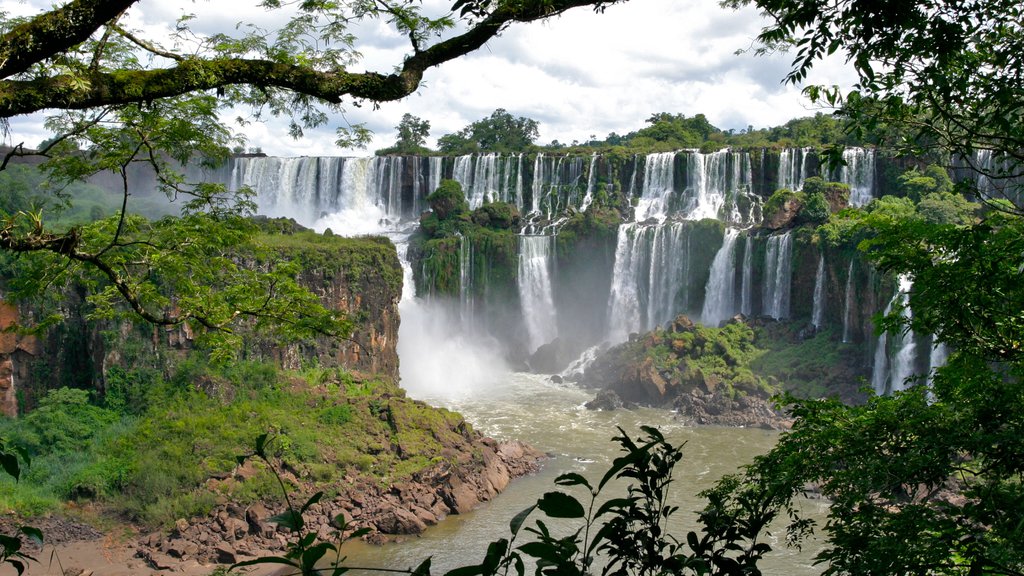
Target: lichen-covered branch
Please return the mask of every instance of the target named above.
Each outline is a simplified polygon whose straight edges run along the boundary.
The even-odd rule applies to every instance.
[[[321,70],[310,67],[262,59],[185,56],[172,67],[140,70],[93,71],[61,74],[33,79],[11,79],[0,81],[0,117],[9,117],[50,108],[83,109],[101,106],[145,102],[233,85],[247,85],[278,88],[313,97],[327,103],[338,104],[344,96],[375,101],[390,101],[405,97],[417,89],[426,70],[476,50],[513,22],[528,22],[553,16],[575,7],[592,6],[600,8],[613,2],[606,0],[529,0],[500,5],[464,33],[417,52],[406,59],[398,72],[386,74],[373,72],[351,73],[343,69]],[[121,10],[86,11],[85,7],[95,4],[112,4],[123,10],[131,1],[102,2],[81,0],[41,16],[0,38],[0,55],[8,54],[18,46],[34,47],[49,29],[59,27],[51,21],[74,21],[85,36],[116,16]],[[32,55],[0,63],[0,77],[7,78],[41,59],[65,49],[84,38],[80,35],[71,40],[65,40],[49,51],[36,48]],[[79,6],[84,15],[68,16],[72,6]]]

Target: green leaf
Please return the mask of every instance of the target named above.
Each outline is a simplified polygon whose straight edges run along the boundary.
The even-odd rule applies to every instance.
[[[598,518],[607,513],[614,512],[628,508],[635,500],[631,498],[614,498],[616,499],[611,499],[601,504],[594,516],[594,518]]]
[[[510,531],[513,536],[518,533],[526,519],[538,505],[534,504],[515,515],[510,522]]]
[[[571,472],[560,475],[554,481],[556,485],[566,486],[583,485],[592,491],[593,489],[585,477],[577,473]]]
[[[18,530],[38,546],[42,548],[44,541],[44,537],[42,531],[36,528],[29,526],[21,526]]]
[[[265,459],[267,456],[265,450],[268,440],[268,433],[263,433],[256,438],[255,447],[255,454],[260,457]]]
[[[555,565],[559,564],[562,560],[559,550],[555,545],[542,542],[529,542],[518,547],[519,550],[531,557],[548,562]]]
[[[560,492],[548,492],[543,495],[541,499],[537,502],[537,507],[548,516],[554,518],[581,518],[585,516],[585,510],[582,504],[575,498],[570,495]]]
[[[432,557],[428,557],[415,568],[415,569],[410,572],[412,576],[430,576],[431,558]]]
[[[304,521],[301,514],[294,510],[287,510],[287,511],[269,518],[270,522],[275,523],[292,531],[297,532],[301,531],[304,525]]]
[[[318,503],[322,498],[324,494],[322,491],[320,491],[311,496],[301,508],[299,513],[304,513],[314,504]]]
[[[302,555],[301,564],[308,568],[313,568],[320,559],[329,551],[334,550],[334,546],[327,542],[322,542],[307,549]]]
[[[16,480],[20,480],[20,466],[17,457],[13,454],[0,452],[0,464],[5,472]]]

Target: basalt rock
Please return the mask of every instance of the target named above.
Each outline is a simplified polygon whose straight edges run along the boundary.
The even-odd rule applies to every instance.
[[[305,528],[325,539],[331,539],[343,523],[348,531],[367,527],[372,531],[365,538],[368,542],[379,543],[421,533],[450,514],[466,513],[494,497],[508,486],[511,479],[535,472],[544,454],[520,442],[498,442],[489,438],[476,437],[468,449],[452,454],[450,460],[438,464],[402,482],[384,486],[371,479],[348,478],[338,487],[338,495],[312,505],[304,515]],[[273,521],[274,515],[283,512],[260,502],[246,506],[229,503],[219,506],[207,516],[178,521],[175,528],[167,535],[152,534],[138,539],[136,555],[156,568],[184,560],[193,560],[203,563],[228,563],[255,557],[282,553],[297,535]],[[293,501],[305,501],[311,488],[306,486],[302,495],[293,495]]]

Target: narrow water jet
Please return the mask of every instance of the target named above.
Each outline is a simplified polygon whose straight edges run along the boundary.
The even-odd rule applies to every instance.
[[[815,280],[815,286],[813,298],[812,315],[812,324],[815,329],[821,329],[824,321],[825,295],[825,267],[824,252],[819,257]]]
[[[842,342],[847,343],[851,342],[851,333],[853,302],[853,267],[854,263],[852,258],[848,267],[847,280],[845,290],[845,298],[843,318],[843,323]]]
[[[740,231],[730,228],[726,230],[722,245],[714,258],[706,287],[704,304],[701,316],[702,322],[705,326],[717,327],[724,321],[732,317],[735,313],[735,243]]]

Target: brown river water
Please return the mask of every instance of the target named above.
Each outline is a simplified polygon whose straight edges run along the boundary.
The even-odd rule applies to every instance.
[[[773,446],[779,433],[757,429],[688,426],[675,419],[670,411],[651,409],[621,410],[611,412],[589,411],[582,406],[593,394],[570,384],[554,384],[545,376],[511,372],[488,386],[440,389],[410,389],[409,396],[460,412],[477,430],[499,439],[521,439],[553,455],[536,475],[516,480],[497,499],[466,515],[452,516],[420,536],[384,546],[350,543],[343,550],[349,566],[411,568],[427,557],[432,557],[433,573],[443,574],[448,569],[482,561],[488,542],[508,535],[508,521],[517,513],[534,503],[542,493],[555,489],[553,479],[567,471],[579,472],[595,484],[619,453],[618,445],[610,441],[619,426],[635,437],[641,425],[657,426],[674,444],[685,443],[683,460],[677,465],[672,492],[680,509],[668,530],[682,540],[687,531],[696,529],[694,512],[705,504],[696,494]],[[801,550],[786,548],[781,527],[765,540],[775,549],[762,564],[765,575],[814,575],[823,570],[812,562],[819,545],[807,542]],[[824,502],[808,500],[799,503],[806,514],[822,520],[826,511]],[[355,571],[351,574],[374,574]]]

